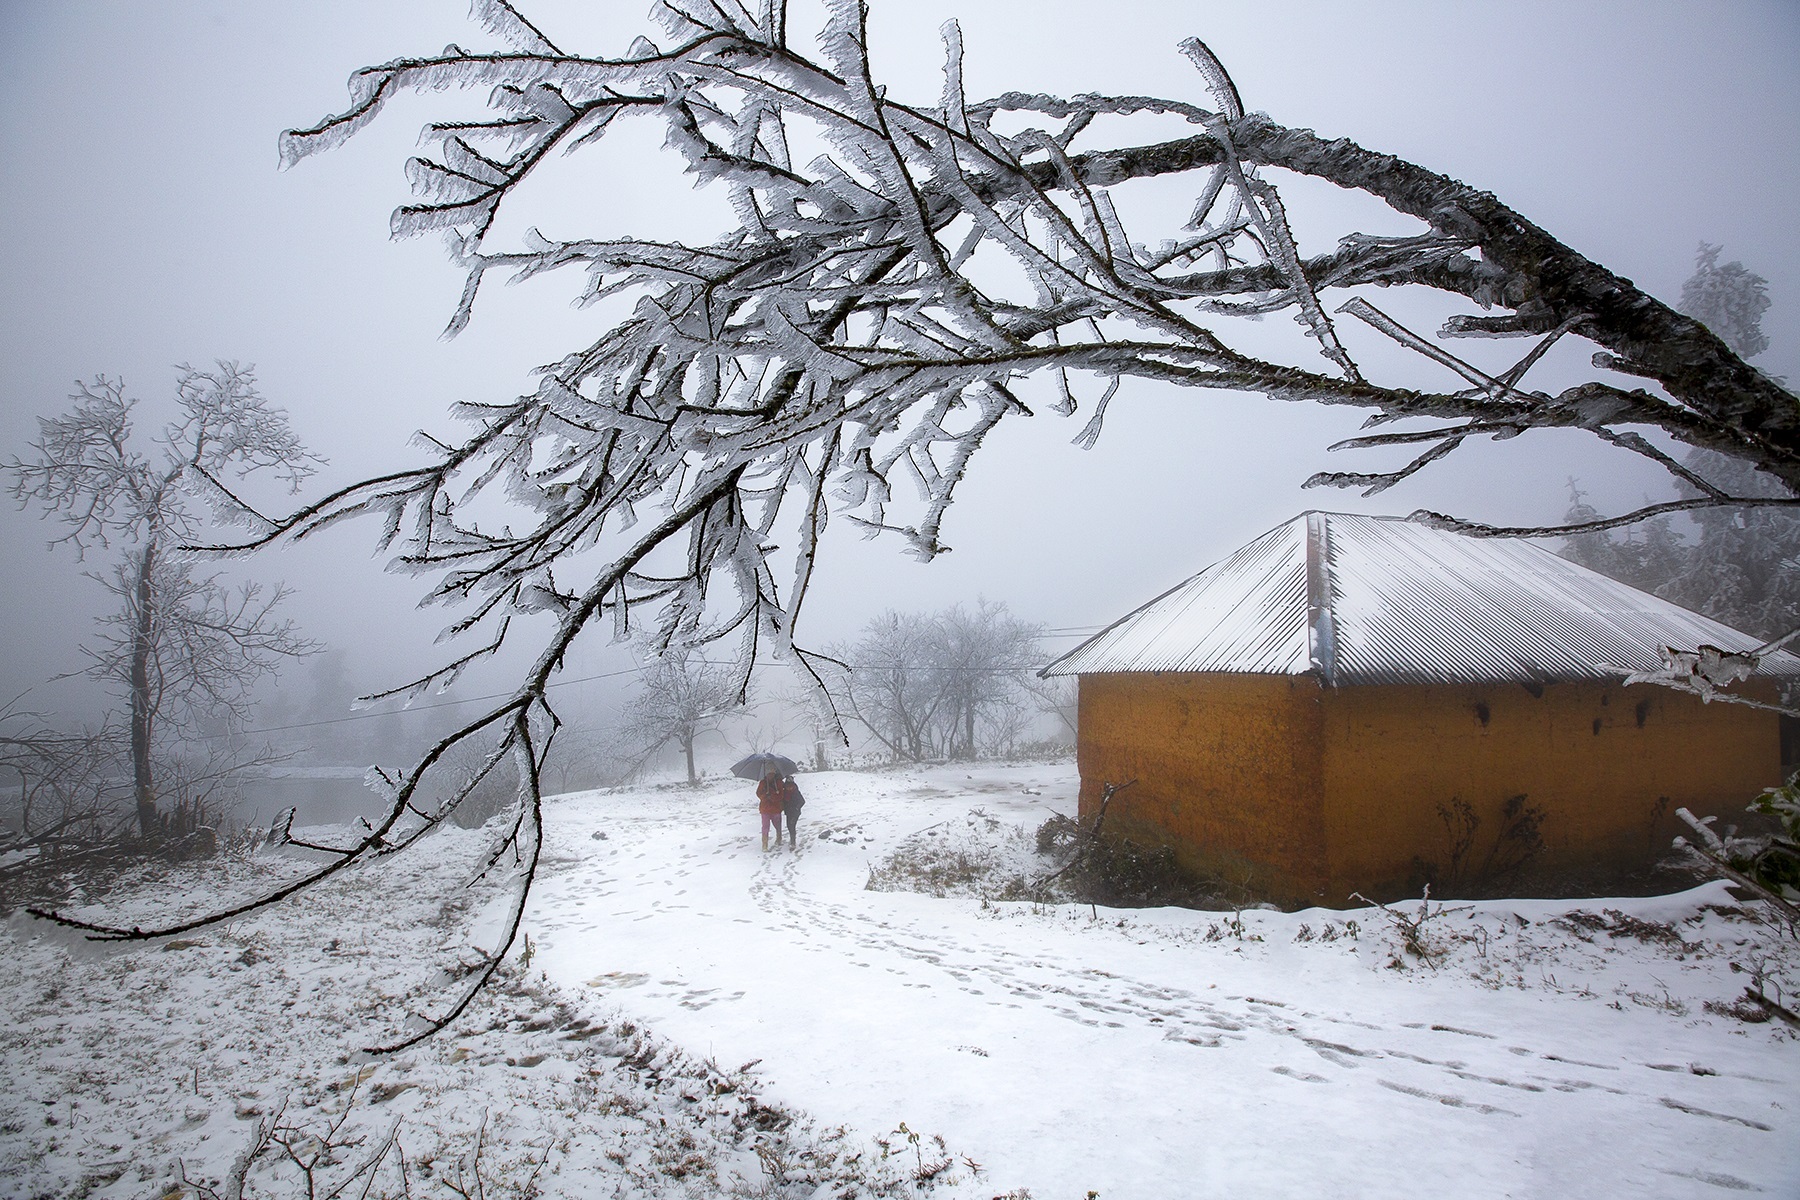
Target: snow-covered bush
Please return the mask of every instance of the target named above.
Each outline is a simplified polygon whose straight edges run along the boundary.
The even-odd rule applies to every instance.
[[[1030,881],[1043,871],[1026,830],[975,809],[964,819],[930,827],[904,840],[892,853],[871,867],[867,887],[871,891],[909,891],[940,897],[954,896],[997,899],[1024,899],[1030,895]]]

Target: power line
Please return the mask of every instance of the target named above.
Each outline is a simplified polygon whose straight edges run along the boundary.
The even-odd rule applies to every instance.
[[[419,705],[410,705],[400,709],[358,713],[339,718],[241,731],[245,734],[260,734],[320,727],[455,706],[503,698],[514,694],[506,692]],[[602,673],[574,679],[560,680],[546,684],[546,689],[566,686],[642,672],[640,666],[617,671]]]

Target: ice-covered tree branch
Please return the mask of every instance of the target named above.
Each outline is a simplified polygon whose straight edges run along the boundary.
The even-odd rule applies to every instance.
[[[822,535],[834,515],[934,557],[945,516],[981,445],[1005,419],[1029,416],[1040,379],[1056,412],[1084,417],[1079,440],[1092,445],[1123,378],[1364,408],[1372,425],[1434,417],[1438,429],[1355,438],[1346,450],[1418,441],[1424,449],[1400,471],[1322,473],[1314,483],[1380,489],[1445,460],[1471,439],[1575,428],[1671,469],[1673,457],[1641,433],[1725,453],[1800,491],[1800,406],[1707,330],[1579,254],[1486,192],[1346,140],[1329,141],[1247,110],[1223,65],[1198,41],[1182,47],[1198,69],[1191,97],[966,95],[961,34],[948,26],[936,105],[909,104],[872,69],[862,0],[833,0],[814,54],[790,39],[782,2],[657,7],[667,46],[640,38],[616,58],[573,54],[503,0],[483,0],[476,13],[507,48],[398,59],[356,73],[346,110],[281,138],[287,165],[342,144],[404,93],[485,95],[488,116],[434,121],[408,171],[416,199],[393,214],[395,236],[441,230],[466,277],[449,332],[468,323],[492,271],[523,279],[561,269],[582,274],[581,303],[603,302],[592,339],[541,370],[534,389],[510,402],[461,408],[473,431],[423,465],[338,492],[251,538],[302,537],[349,517],[377,515],[398,568],[433,578],[429,600],[458,608],[450,632],[482,638],[480,656],[526,627],[549,631],[513,697],[396,779],[389,814],[351,858],[374,854],[405,818],[429,828],[443,813],[414,805],[422,774],[457,742],[495,732],[501,751],[539,762],[556,725],[543,691],[573,641],[594,626],[621,637],[645,628],[669,652],[735,638],[742,673],[760,653],[788,657],[825,697],[793,637]],[[692,246],[608,227],[557,240],[530,227],[526,185],[559,157],[586,152],[630,121],[657,122],[668,153],[726,200],[718,237]],[[1419,227],[1405,236],[1345,231],[1328,249],[1298,243],[1279,186],[1287,174],[1369,194]],[[1428,288],[1454,305],[1440,335],[1533,338],[1510,369],[1491,374],[1379,313],[1359,290]],[[1352,352],[1369,327],[1414,353],[1444,380],[1435,390],[1382,380]],[[1178,228],[1146,229],[1128,200],[1133,183],[1154,178],[1191,180],[1192,214]],[[1287,312],[1312,344],[1283,361],[1232,346],[1234,320]],[[1552,394],[1527,383],[1550,344],[1572,336],[1597,347],[1596,376]],[[521,769],[521,817],[500,843],[526,864],[536,856],[535,771]],[[1145,120],[1186,122],[1190,137],[1137,138]],[[1736,504],[1748,498],[1705,486],[1694,505]],[[442,686],[469,657],[416,682]],[[527,229],[507,245],[496,230]]]

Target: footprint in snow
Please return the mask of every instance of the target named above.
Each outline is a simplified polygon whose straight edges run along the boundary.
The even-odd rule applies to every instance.
[[[1310,1073],[1296,1071],[1286,1066],[1277,1066],[1270,1069],[1275,1073],[1304,1082],[1315,1083],[1324,1083],[1328,1081],[1325,1077]]]
[[[1504,1115],[1520,1117],[1520,1113],[1495,1106],[1471,1102],[1467,1098],[1451,1094],[1436,1093],[1383,1079],[1378,1079],[1377,1083],[1383,1087],[1399,1093],[1433,1101],[1448,1107],[1464,1109],[1486,1115]]]

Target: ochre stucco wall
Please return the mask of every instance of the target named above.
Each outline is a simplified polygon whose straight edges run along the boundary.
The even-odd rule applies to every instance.
[[[1518,684],[1347,687],[1322,690],[1323,769],[1331,902],[1342,902],[1352,890],[1388,897],[1413,890],[1434,875],[1442,891],[1511,883],[1518,892],[1580,889],[1589,879],[1597,886],[1667,855],[1679,827],[1675,808],[1737,819],[1756,792],[1781,781],[1777,715],[1737,705],[1711,704],[1667,689],[1596,682],[1551,683],[1532,690]],[[1531,841],[1503,837],[1508,826],[1536,814],[1538,850],[1526,857]],[[1506,801],[1520,796],[1513,821],[1507,820]]]
[[[1501,836],[1521,819],[1537,815],[1536,850],[1501,882],[1516,894],[1579,890],[1591,879],[1596,887],[1667,854],[1679,806],[1733,821],[1758,790],[1781,781],[1777,716],[1738,705],[1712,704],[1663,689],[1592,682],[1549,684],[1533,691],[1519,685],[1321,687],[1312,677],[1211,674],[1136,674],[1081,677],[1078,752],[1082,819],[1091,823],[1104,782],[1138,781],[1112,802],[1106,827],[1117,834],[1168,844],[1188,870],[1220,876],[1285,904],[1344,903],[1355,890],[1380,900],[1415,894],[1425,878],[1437,878],[1439,895],[1480,885],[1484,872],[1519,859],[1534,841]],[[1522,795],[1510,822],[1506,802]]]
[[[1281,895],[1324,887],[1327,876],[1320,769],[1321,715],[1316,681],[1302,677],[1180,674],[1087,675],[1080,678],[1078,755],[1082,821],[1092,823],[1104,783],[1137,782],[1114,797],[1103,828],[1118,835],[1170,845],[1184,869],[1238,884],[1248,875],[1251,889]]]

